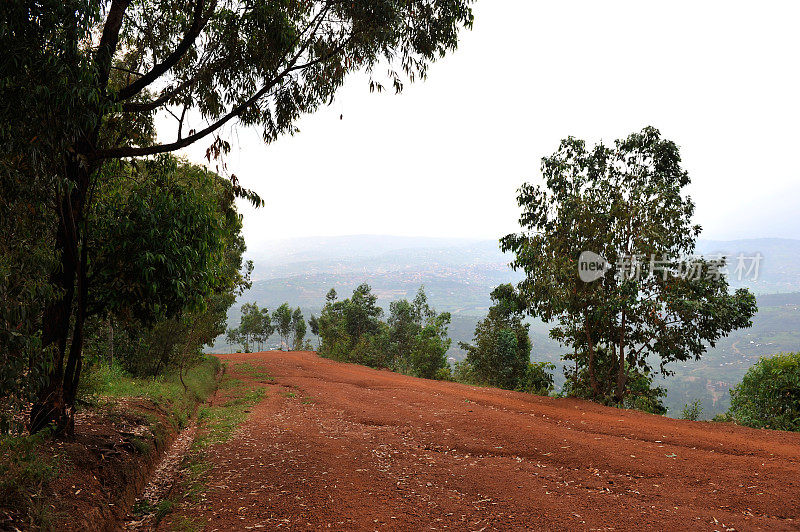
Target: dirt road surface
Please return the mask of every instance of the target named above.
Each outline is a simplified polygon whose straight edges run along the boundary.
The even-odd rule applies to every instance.
[[[420,379],[322,359],[310,352],[266,352],[251,354],[219,355],[236,372],[235,363],[246,362],[265,369],[275,380],[252,384],[267,387],[267,392],[232,439],[209,452],[213,465],[203,502],[182,510],[183,515],[210,530],[324,529],[329,530],[520,530],[800,530],[800,434],[754,430],[725,424],[683,421],[595,405],[584,401],[537,397],[514,392]],[[246,380],[254,378],[243,372],[236,377]]]

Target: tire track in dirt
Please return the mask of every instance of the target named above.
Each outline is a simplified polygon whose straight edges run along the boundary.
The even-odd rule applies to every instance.
[[[264,398],[231,440],[208,451],[213,466],[202,502],[180,509],[180,515],[213,530],[271,529],[396,530],[471,530],[546,529],[795,530],[800,529],[800,434],[755,430],[724,424],[681,421],[569,399],[542,398],[515,392],[420,379],[322,359],[309,352],[269,352],[219,356],[225,361],[250,363],[273,376]],[[244,372],[233,376],[248,381]]]

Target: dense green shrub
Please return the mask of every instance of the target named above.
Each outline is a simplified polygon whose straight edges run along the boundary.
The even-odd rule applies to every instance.
[[[452,371],[452,379],[457,382],[467,384],[475,385],[479,384],[478,380],[473,367],[465,360],[455,362]]]
[[[135,377],[150,376],[192,366],[200,360],[203,347],[225,332],[228,309],[249,284],[252,263],[245,263],[241,257],[246,247],[241,233],[242,221],[236,207],[231,183],[215,173],[172,157],[164,156],[136,165],[118,163],[107,167],[91,214],[99,229],[91,241],[93,287],[89,294],[93,313],[86,323],[85,355],[89,364],[102,359],[108,364],[116,360]]]
[[[528,332],[529,326],[523,323],[525,308],[513,286],[509,284],[499,286],[492,291],[491,296],[493,303],[486,317],[477,324],[472,344],[461,342],[460,347],[467,352],[466,361],[471,367],[471,377],[478,384],[500,387],[506,389],[517,389],[524,386],[530,361],[531,345]]]
[[[433,378],[436,380],[450,381],[454,381],[453,374],[449,367],[443,367],[438,370]]]
[[[450,322],[450,313],[429,316],[424,326],[419,329],[415,338],[410,357],[412,373],[417,377],[433,379],[442,377],[442,371],[448,369],[446,353],[449,348],[451,341],[447,336],[447,329]]]
[[[535,362],[528,364],[524,376],[519,380],[518,390],[538,395],[549,395],[552,391],[554,387],[554,378],[552,372],[555,368],[554,364],[547,362]]]
[[[729,414],[738,423],[753,427],[796,431],[800,431],[800,352],[776,355],[769,358],[763,357],[747,371],[741,383],[731,390],[731,405]]]
[[[617,375],[618,367],[618,358],[611,353],[604,347],[597,347],[595,359],[597,375],[606,376],[599,380],[599,387],[597,392],[592,390],[588,367],[582,363],[572,367],[564,366],[565,383],[561,394],[570,397],[577,397],[593,400],[605,405],[638,410],[659,415],[665,415],[667,410],[662,401],[666,394],[666,388],[653,386],[653,375],[647,371],[627,364],[626,370],[627,390],[621,402],[616,400],[614,379],[607,376]]]
[[[685,405],[682,410],[682,414],[681,418],[685,420],[697,421],[702,415],[703,410],[702,403],[701,399],[695,399],[695,400]]]

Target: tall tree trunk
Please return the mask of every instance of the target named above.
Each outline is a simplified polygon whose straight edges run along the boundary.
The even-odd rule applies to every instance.
[[[575,359],[575,363],[574,384],[574,389],[577,389],[578,380],[579,372],[579,362],[577,350],[576,348],[574,353]]]
[[[64,359],[69,330],[74,291],[74,279],[76,268],[76,260],[71,251],[71,239],[66,227],[67,223],[62,213],[67,209],[64,205],[69,199],[58,200],[60,208],[58,214],[59,222],[55,242],[56,252],[60,254],[60,267],[51,276],[51,283],[62,290],[61,295],[46,307],[43,313],[42,334],[43,349],[45,356],[52,354],[51,367],[47,375],[47,383],[40,391],[30,413],[30,433],[38,432],[50,423],[62,424],[66,416],[66,408],[63,391]]]
[[[596,354],[593,341],[589,327],[588,318],[585,322],[585,331],[587,343],[588,355],[588,368],[592,393],[594,399],[598,398],[599,394],[599,386],[596,375]]]
[[[56,195],[57,226],[54,250],[60,261],[60,266],[51,276],[52,285],[62,290],[60,297],[49,303],[43,311],[42,338],[43,355],[47,357],[52,352],[52,364],[45,384],[39,393],[30,413],[30,431],[34,433],[53,423],[57,431],[72,430],[74,419],[74,404],[82,366],[82,352],[88,293],[87,258],[88,229],[85,221],[90,178],[97,167],[87,162],[87,154],[94,152],[104,112],[103,105],[98,103],[93,110],[96,114],[94,125],[75,136],[73,148],[65,157],[64,181],[58,184]],[[94,58],[97,75],[97,87],[105,96],[112,60],[116,51],[124,14],[131,0],[112,0]],[[65,50],[65,57],[72,70],[69,74],[78,82],[82,74],[81,56],[79,49],[82,37],[76,14],[74,10],[65,24],[68,41]]]
[[[42,341],[45,356],[52,353],[52,364],[47,376],[47,383],[40,391],[30,413],[30,432],[34,433],[53,423],[58,433],[71,429],[76,391],[82,365],[81,356],[84,336],[83,331],[87,304],[86,246],[82,239],[85,200],[88,192],[89,170],[74,157],[67,161],[67,181],[70,185],[59,191],[56,198],[58,225],[55,241],[55,253],[59,256],[60,266],[51,276],[51,282],[63,292],[43,310]]]
[[[619,349],[618,370],[616,382],[615,398],[617,402],[622,402],[625,392],[627,381],[627,377],[625,353],[625,336],[626,316],[623,311],[621,321],[621,329],[619,341]]]

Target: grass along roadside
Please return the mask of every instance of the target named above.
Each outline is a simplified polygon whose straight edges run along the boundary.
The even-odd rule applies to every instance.
[[[53,526],[53,516],[47,503],[46,490],[50,482],[66,469],[63,454],[40,452],[50,438],[50,432],[46,430],[36,435],[6,436],[0,437],[0,529],[4,529],[4,524],[13,524],[18,529],[33,528],[47,529]]]
[[[54,439],[48,430],[35,435],[0,435],[0,529],[55,529],[63,521],[70,521],[76,517],[73,512],[85,511],[88,505],[108,503],[115,497],[113,481],[94,501],[77,502],[69,497],[58,499],[58,488],[71,487],[76,500],[97,487],[85,484],[88,478],[96,482],[104,469],[100,463],[110,457],[103,454],[109,444],[116,452],[115,441],[121,437],[129,443],[128,451],[109,456],[119,462],[119,467],[135,467],[140,461],[135,455],[149,455],[155,447],[164,445],[169,429],[177,431],[187,423],[197,408],[216,388],[221,364],[215,357],[205,357],[184,375],[185,389],[176,373],[153,378],[134,378],[118,366],[99,365],[86,372],[80,390],[80,408],[76,417],[76,439]],[[96,434],[108,434],[106,440]]]
[[[218,394],[213,403],[206,403],[199,407],[197,417],[198,428],[195,438],[181,465],[182,480],[180,490],[175,490],[169,498],[154,505],[161,515],[156,515],[154,526],[171,511],[183,505],[191,505],[201,502],[207,489],[207,477],[213,466],[209,458],[208,452],[213,446],[229,441],[237,428],[246,419],[250,409],[264,397],[266,392],[265,382],[273,379],[268,373],[258,367],[243,363],[237,363],[227,367],[219,384]],[[167,530],[189,531],[202,530],[205,523],[198,523],[177,511],[167,518]]]
[[[197,364],[188,370],[183,378],[186,388],[181,383],[177,373],[170,373],[162,376],[147,378],[133,378],[119,366],[102,365],[94,368],[82,382],[81,395],[84,402],[90,406],[111,406],[125,398],[140,398],[147,399],[167,413],[175,428],[179,429],[185,426],[199,404],[204,402],[216,389],[218,384],[217,377],[221,369],[221,363],[214,357],[206,356]]]

